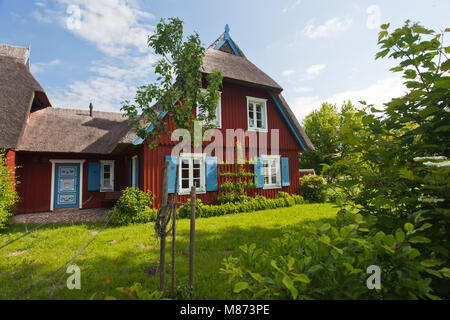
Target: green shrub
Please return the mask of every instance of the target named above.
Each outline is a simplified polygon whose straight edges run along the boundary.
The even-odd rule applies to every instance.
[[[301,179],[301,189],[303,197],[307,200],[313,202],[322,203],[327,200],[327,185],[326,181],[323,177],[314,175],[307,175]]]
[[[14,184],[15,182],[11,177],[12,173],[13,173],[11,169],[6,166],[6,155],[4,151],[0,150],[0,229],[5,229],[9,220],[12,215],[12,211],[19,198],[18,197]]]
[[[111,224],[116,225],[127,225],[135,223],[144,223],[156,220],[157,210],[149,207],[153,200],[152,191],[144,192],[142,190],[131,187],[124,190],[122,195],[109,215],[113,215],[111,219]]]
[[[435,259],[427,259],[421,256],[419,244],[429,241],[426,237],[420,235],[421,231],[431,226],[417,213],[414,218],[392,233],[385,233],[372,228],[376,218],[346,213],[341,215],[332,223],[310,224],[301,232],[286,234],[281,238],[274,239],[271,247],[265,251],[254,244],[240,246],[242,253],[239,257],[228,257],[224,259],[222,273],[228,275],[234,292],[238,294],[240,299],[416,299],[437,299],[432,289],[430,275],[449,279],[450,269],[442,266],[442,262]],[[368,267],[373,265],[379,266],[381,273],[381,288],[373,290],[367,288]]]

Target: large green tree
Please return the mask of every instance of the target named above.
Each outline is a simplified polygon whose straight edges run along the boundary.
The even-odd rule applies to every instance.
[[[183,28],[183,22],[177,18],[169,18],[168,21],[161,19],[156,28],[156,32],[148,38],[148,44],[161,59],[155,65],[156,82],[138,88],[134,101],[124,101],[122,109],[134,125],[137,135],[142,138],[153,142],[150,146],[155,146],[158,137],[164,133],[171,134],[160,115],[164,110],[170,117],[176,128],[188,129],[192,134],[194,123],[194,110],[199,106],[201,113],[197,120],[206,120],[205,123],[212,123],[220,94],[219,89],[222,83],[222,76],[219,71],[215,71],[205,76],[202,71],[205,48],[202,44],[197,33],[184,37]],[[203,83],[207,84],[206,93],[202,91]],[[153,130],[146,130],[151,123]],[[213,125],[205,125],[206,130]],[[157,101],[158,105],[153,107]]]
[[[300,168],[313,168],[320,175],[323,171],[323,167],[327,168],[335,163],[339,159],[344,159],[350,155],[343,140],[345,133],[354,129],[355,125],[361,122],[361,117],[356,107],[349,101],[343,103],[339,110],[335,104],[323,103],[319,110],[314,110],[303,119],[303,126],[306,133],[314,145],[316,149],[315,151],[301,154],[299,158],[300,164]],[[329,178],[334,177],[335,174],[330,172]]]

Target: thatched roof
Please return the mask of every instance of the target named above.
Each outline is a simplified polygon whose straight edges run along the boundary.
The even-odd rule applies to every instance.
[[[126,118],[122,117],[121,113],[93,111],[93,118],[89,114],[89,110],[80,110],[57,108],[46,108],[33,113],[17,149],[21,151],[58,152],[104,154],[116,153],[122,147],[119,145],[128,145],[132,143],[136,137],[130,131],[130,126]]]
[[[46,107],[51,105],[43,89],[28,70],[28,68],[24,63],[23,55],[20,50],[12,48],[9,52],[4,45],[0,51],[0,148],[16,148],[25,127],[27,118],[34,101],[40,107]],[[11,56],[6,55],[11,54]]]
[[[226,31],[214,42],[207,48],[203,62],[203,69],[206,74],[211,73],[214,69],[221,72],[225,81],[237,82],[242,84],[265,89],[273,93],[279,101],[288,118],[292,124],[296,132],[304,143],[307,150],[315,150],[310,140],[302,128],[285,99],[281,94],[282,87],[247,59],[241,50],[228,34],[229,29],[226,25]]]
[[[247,59],[242,51],[225,31],[218,39],[209,46],[205,53],[205,56],[203,60],[203,71],[208,74],[214,70],[218,70],[222,73],[224,80],[228,80],[252,86],[264,88],[276,92],[282,92],[282,87]],[[220,48],[216,48],[226,36],[228,40]],[[230,46],[230,42],[235,47],[239,55],[235,55],[234,52]]]

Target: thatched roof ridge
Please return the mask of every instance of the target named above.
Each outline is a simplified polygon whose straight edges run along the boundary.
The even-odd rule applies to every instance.
[[[0,56],[6,56],[11,57],[15,59],[25,65],[27,61],[29,56],[29,49],[21,47],[13,46],[4,44],[0,44]]]

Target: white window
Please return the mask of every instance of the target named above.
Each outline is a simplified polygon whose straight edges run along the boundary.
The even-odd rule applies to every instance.
[[[114,191],[114,161],[110,161],[110,160],[106,161],[104,159],[101,163],[100,184],[100,191],[103,192],[110,192]]]
[[[179,158],[179,166],[180,188],[180,194],[186,194],[190,192],[192,186],[195,186],[197,192],[206,192],[205,183],[205,156],[202,154],[181,154]]]
[[[264,184],[264,188],[270,189],[271,188],[281,188],[281,175],[280,160],[280,156],[262,156],[263,166]]]
[[[217,126],[219,128],[221,128],[221,92],[219,92],[220,94],[219,101],[218,99],[218,104],[215,110],[215,115],[214,122],[213,120],[210,124]],[[204,111],[203,113],[199,106],[197,106],[197,117],[200,115],[204,115]],[[206,90],[204,89],[201,90],[202,94],[206,94]]]
[[[248,130],[258,131],[262,131],[267,132],[267,100],[259,98],[247,97],[247,104],[248,126]]]

